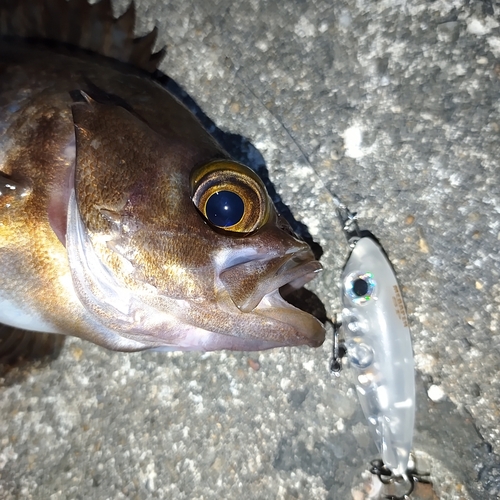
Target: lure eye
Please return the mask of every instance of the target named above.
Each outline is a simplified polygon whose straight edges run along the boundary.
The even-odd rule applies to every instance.
[[[264,186],[259,177],[247,167],[230,160],[222,160],[212,162],[196,169],[191,175],[192,201],[210,225],[217,229],[234,233],[248,234],[258,229],[268,220],[270,211],[270,201]]]
[[[352,293],[358,297],[362,297],[364,296],[368,293],[369,287],[369,286],[366,280],[361,278],[358,278],[352,282]]]
[[[366,272],[368,273],[351,273],[346,279],[344,284],[346,293],[355,304],[364,304],[373,298],[376,284],[372,273]]]

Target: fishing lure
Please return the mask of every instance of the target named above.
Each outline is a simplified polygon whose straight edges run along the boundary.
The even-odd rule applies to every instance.
[[[358,399],[368,423],[371,434],[382,458],[372,462],[371,472],[377,475],[383,484],[404,483],[406,490],[402,496],[386,496],[392,499],[408,498],[420,477],[409,464],[413,438],[415,415],[415,395],[414,362],[410,332],[402,295],[393,269],[383,249],[371,233],[359,229],[356,216],[332,194],[337,206],[337,212],[349,245],[352,249],[341,276],[342,290],[342,310],[339,321],[338,315],[333,322],[334,334],[333,353],[330,368],[333,373],[338,375],[342,367],[342,358],[347,356],[352,371]],[[345,335],[342,343],[339,339],[340,327]]]

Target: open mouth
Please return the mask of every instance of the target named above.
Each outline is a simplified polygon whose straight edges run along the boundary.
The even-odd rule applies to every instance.
[[[257,315],[266,318],[269,338],[276,340],[276,345],[287,346],[305,345],[318,346],[324,341],[325,331],[321,322],[312,315],[290,303],[286,299],[290,292],[299,289],[314,278],[322,269],[321,264],[315,260],[311,251],[304,247],[297,251],[269,259],[257,254],[246,256],[245,261],[233,264],[221,272],[219,276],[222,283],[233,303],[241,312]]]
[[[247,313],[253,311],[265,296],[283,287],[287,287],[291,289],[298,289],[314,278],[322,268],[321,264],[313,258],[312,254],[308,248],[305,250],[269,259],[263,258],[258,256],[224,269],[219,276],[221,281],[234,303],[240,311]]]
[[[285,296],[289,293],[302,287],[307,283],[316,277],[317,274],[322,271],[322,267],[319,262],[310,258],[311,255],[309,251],[308,251],[295,254],[282,265],[276,274],[278,286],[281,290],[283,295]]]
[[[299,303],[293,300],[294,293],[317,276],[322,270],[322,266],[318,261],[310,260],[310,252],[296,255],[287,261],[277,274],[275,285],[278,284],[277,288],[264,296],[253,312],[279,322],[286,326],[290,333],[290,345],[306,344],[313,347],[317,347],[323,343],[325,336],[325,330],[323,324],[313,315],[299,307]]]

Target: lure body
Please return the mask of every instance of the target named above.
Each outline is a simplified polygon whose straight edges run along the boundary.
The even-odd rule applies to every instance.
[[[342,275],[342,300],[343,304],[342,319],[347,355],[354,374],[354,380],[358,397],[375,442],[385,464],[396,476],[406,475],[412,443],[415,414],[414,364],[411,340],[404,304],[394,272],[381,247],[371,237],[364,237],[358,240],[349,258]]]

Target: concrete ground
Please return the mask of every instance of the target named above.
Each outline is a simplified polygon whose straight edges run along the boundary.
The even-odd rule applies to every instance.
[[[330,314],[339,310],[339,275],[348,253],[325,185],[358,211],[362,225],[380,238],[397,271],[406,301],[415,350],[418,407],[414,447],[421,469],[430,472],[433,487],[423,485],[413,498],[500,499],[500,282],[500,175],[497,163],[500,153],[500,4],[492,0],[379,0],[281,0],[143,0],[138,2],[138,31],[145,32],[156,24],[169,51],[162,67],[191,96],[220,130],[248,138],[256,149],[231,135],[232,145],[258,165],[264,160],[272,183],[297,220],[303,222],[323,251],[324,274],[310,286]],[[360,500],[369,496],[368,462],[377,456],[347,373],[334,380],[327,370],[332,341],[330,337],[320,349],[281,349],[260,353],[145,353],[129,355],[109,352],[78,340],[68,341],[62,355],[51,364],[12,371],[0,381],[0,499],[212,499],[216,498]],[[123,11],[126,2],[116,2],[117,13]]]

